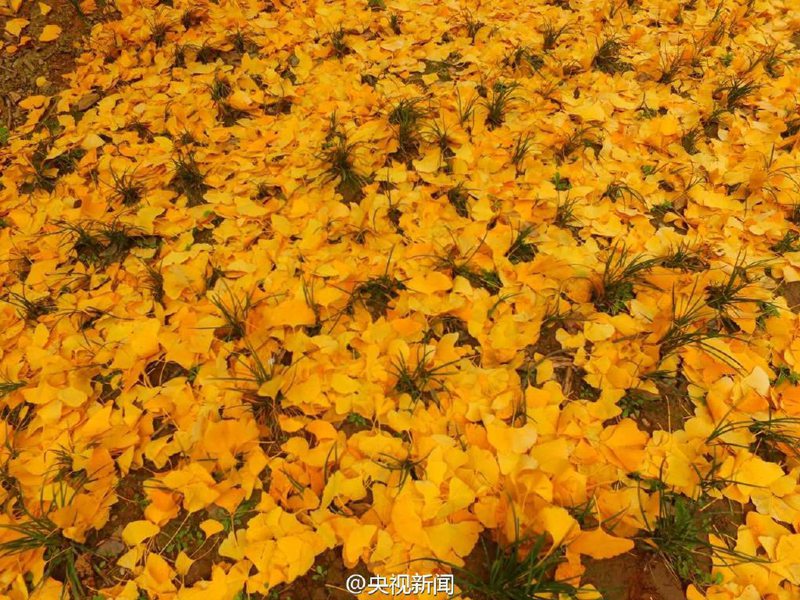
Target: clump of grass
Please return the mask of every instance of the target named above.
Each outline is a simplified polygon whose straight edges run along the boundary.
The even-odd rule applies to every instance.
[[[524,134],[520,133],[517,137],[512,151],[511,160],[512,165],[514,165],[517,177],[522,174],[522,165],[526,157],[529,155],[533,145],[533,136],[529,133]]]
[[[246,355],[251,359],[248,361],[240,361],[244,364],[247,374],[242,377],[236,378],[232,378],[233,380],[246,382],[252,385],[256,390],[265,384],[271,382],[276,374],[277,366],[285,362],[284,357],[291,354],[282,351],[272,355],[265,361],[261,356],[257,349],[253,347],[249,340],[245,340]]]
[[[399,473],[398,482],[396,487],[401,490],[409,479],[418,481],[419,477],[417,474],[418,470],[424,471],[423,465],[427,457],[416,460],[412,458],[410,453],[404,458],[399,458],[383,452],[379,454],[379,458],[373,460],[374,463],[386,469],[392,473]]]
[[[476,94],[472,96],[469,100],[465,101],[462,99],[460,91],[457,88],[456,95],[457,113],[459,117],[459,122],[462,126],[466,125],[468,121],[471,121],[474,115],[475,108],[480,100],[480,96]]]
[[[644,514],[646,536],[643,540],[645,548],[661,557],[670,568],[682,581],[702,585],[720,582],[710,578],[706,566],[714,557],[729,566],[742,563],[763,562],[763,559],[732,549],[725,545],[711,543],[708,536],[714,529],[712,516],[699,500],[693,499],[665,489],[658,489],[655,493],[659,494],[659,513],[652,523]]]
[[[463,182],[462,182],[447,191],[446,196],[450,204],[455,210],[458,215],[464,218],[469,218],[469,203],[470,195]]]
[[[246,112],[235,108],[226,100],[232,94],[232,88],[229,82],[223,78],[216,78],[210,87],[210,91],[211,97],[217,109],[217,118],[225,127],[229,127],[236,123],[238,120],[247,116]]]
[[[559,201],[556,207],[556,211],[553,223],[556,226],[564,229],[575,230],[578,225],[578,221],[575,215],[575,209],[578,204],[578,198],[572,199],[568,197],[561,201]]]
[[[445,59],[439,60],[423,59],[425,66],[424,74],[431,74],[435,73],[438,77],[440,81],[453,81],[453,71],[463,70],[468,65],[460,61],[461,57],[460,53],[453,51]]]
[[[658,115],[658,110],[655,109],[647,105],[645,97],[643,98],[641,104],[636,110],[640,119],[651,119]]]
[[[568,191],[573,187],[568,177],[562,177],[560,173],[556,172],[550,180],[557,192]]]
[[[169,32],[169,24],[163,21],[154,19],[150,23],[150,32],[151,39],[158,48],[162,47],[166,40],[166,37]]]
[[[475,270],[467,264],[457,264],[451,267],[452,277],[460,276],[465,278],[474,288],[483,288],[491,294],[495,293],[502,288],[502,282],[497,271],[484,269],[479,270]]]
[[[797,134],[800,130],[800,118],[795,119],[790,119],[786,121],[786,129],[781,133],[781,137],[784,139],[792,137]]]
[[[536,255],[537,250],[536,246],[528,241],[528,239],[535,228],[531,225],[526,225],[518,230],[511,245],[505,254],[511,264],[517,264],[521,262],[530,262]]]
[[[635,296],[634,285],[644,285],[653,286],[645,281],[644,274],[659,263],[659,258],[646,258],[642,255],[631,257],[625,245],[617,242],[611,248],[604,264],[604,269],[600,280],[593,290],[593,301],[595,306],[599,311],[614,315],[626,310],[628,301],[632,300]]]
[[[681,45],[671,53],[666,48],[659,51],[659,60],[661,73],[657,83],[670,84],[675,80],[680,72],[687,64],[683,57],[684,53],[684,49]]]
[[[33,514],[23,505],[21,509],[25,520],[19,523],[3,524],[0,527],[14,534],[14,538],[0,543],[0,556],[11,556],[31,551],[44,550],[45,567],[42,576],[42,582],[57,573],[65,578],[66,587],[74,598],[84,598],[85,594],[77,566],[77,559],[88,550],[84,545],[65,537],[58,526],[50,519],[50,511],[40,514]],[[51,510],[58,507],[53,503]]]
[[[221,103],[231,95],[232,91],[231,86],[227,80],[223,78],[215,78],[210,87],[211,98],[216,103]]]
[[[426,349],[413,367],[408,364],[404,357],[400,356],[397,360],[392,362],[391,372],[395,377],[395,383],[393,389],[396,394],[408,394],[412,402],[412,409],[420,400],[427,405],[430,401],[439,408],[440,404],[438,394],[446,389],[442,377],[456,373],[445,369],[460,361],[455,360],[435,366],[430,363],[429,356],[435,352],[431,349]]]
[[[691,155],[697,154],[699,151],[697,144],[702,139],[703,127],[699,126],[693,127],[684,133],[681,138],[681,145],[686,152]]]
[[[718,87],[714,94],[727,92],[726,105],[726,109],[731,112],[744,106],[747,98],[760,88],[760,85],[751,80],[740,77],[734,77],[728,84]]]
[[[137,204],[141,201],[145,187],[134,179],[133,173],[125,173],[118,175],[112,171],[111,175],[113,182],[113,188],[117,197],[124,206],[132,206]]]
[[[340,59],[352,52],[345,39],[346,32],[341,26],[329,34],[329,42],[335,57]]]
[[[795,203],[792,207],[787,218],[788,221],[795,225],[800,226],[800,203]]]
[[[381,316],[385,316],[391,302],[398,296],[399,292],[406,289],[405,283],[387,273],[391,259],[391,253],[384,274],[369,279],[355,286],[348,301],[347,309],[351,311],[356,304],[362,304],[369,312],[373,319],[377,319]]]
[[[709,265],[696,250],[692,250],[688,242],[681,242],[678,246],[672,249],[668,255],[661,258],[660,265],[666,268],[680,270],[684,272],[697,272],[706,270]]]
[[[482,537],[483,561],[483,568],[477,570],[436,559],[424,559],[448,566],[454,575],[454,581],[461,593],[477,600],[537,600],[547,598],[578,598],[581,590],[569,581],[556,579],[556,569],[565,560],[563,549],[552,548],[547,535],[543,533],[535,536],[521,536],[517,523],[515,539],[505,546],[493,544],[493,551]]]
[[[733,335],[722,333],[712,325],[708,318],[709,312],[701,297],[696,294],[696,286],[692,291],[684,306],[680,309],[673,289],[670,321],[669,325],[656,342],[659,347],[659,356],[662,361],[676,353],[683,348],[690,346],[698,347],[717,359],[735,368],[740,366],[737,360],[708,342],[714,339],[735,339]]]
[[[65,483],[69,486],[57,486],[58,502],[64,506],[70,500],[71,494],[66,490],[71,489],[73,495],[79,493],[84,490],[86,486],[97,480],[84,468],[76,469],[74,466],[73,451],[67,448],[62,445],[52,451],[56,458],[54,464],[48,472],[49,478],[52,483],[60,484]]]
[[[777,373],[772,386],[777,387],[785,383],[795,386],[800,385],[800,373],[796,373],[789,366],[781,366],[776,369]]]
[[[388,120],[391,125],[395,126],[398,143],[397,157],[405,161],[417,156],[421,139],[421,130],[424,120],[430,112],[421,106],[425,99],[419,98],[403,99],[393,106],[389,114]]]
[[[203,64],[209,64],[215,61],[220,56],[220,50],[216,48],[207,41],[201,44],[196,53],[196,57],[197,61]]]
[[[602,142],[595,133],[596,127],[587,126],[578,128],[568,135],[562,143],[556,148],[555,153],[556,160],[559,164],[564,161],[577,150],[581,148],[591,148],[597,157],[602,147]]]
[[[608,184],[608,185],[602,196],[610,199],[615,202],[618,200],[626,196],[644,203],[644,197],[636,190],[627,184],[621,181],[615,180]]]
[[[711,138],[718,138],[719,132],[719,128],[721,124],[721,120],[727,111],[725,107],[715,105],[711,113],[702,119],[701,122],[705,136]]]
[[[205,182],[205,176],[201,170],[195,158],[194,154],[190,152],[184,155],[182,154],[173,160],[174,169],[174,173],[171,184],[178,192],[184,194],[187,199],[187,206],[194,207],[204,203],[204,194],[209,189]]]
[[[778,308],[774,303],[766,301],[758,301],[758,310],[759,314],[756,320],[757,327],[762,330],[765,329],[767,320],[771,318],[775,318],[780,316],[780,312]]]
[[[544,61],[541,56],[533,52],[531,48],[525,45],[517,44],[504,59],[504,64],[513,69],[519,68],[526,64],[534,71],[539,71],[544,65]]]
[[[779,78],[781,75],[781,69],[785,62],[782,55],[777,49],[777,45],[773,44],[762,52],[762,61],[765,72],[773,79]]]
[[[15,433],[25,431],[32,421],[36,413],[36,406],[26,401],[22,401],[11,408],[7,405],[0,409],[0,418],[6,425],[11,427]],[[0,485],[8,494],[7,499],[14,497],[21,498],[21,491],[18,487],[18,481],[8,473],[8,462],[0,465]],[[13,441],[6,440],[5,449],[13,454]]]
[[[800,251],[800,233],[788,230],[781,239],[770,247],[771,251],[782,255],[788,252],[796,252]]]
[[[264,201],[271,198],[275,198],[284,201],[288,200],[280,184],[273,184],[262,181],[256,185],[256,199]]]
[[[5,381],[0,381],[0,398],[3,398],[17,390],[25,387],[25,382],[19,381],[3,380]]]
[[[35,181],[35,186],[49,192],[54,191],[58,177],[73,172],[77,167],[79,162],[87,152],[80,148],[72,148],[52,158],[47,158],[53,138],[39,142],[33,152],[30,160]]]
[[[433,339],[441,339],[441,336],[452,333],[458,334],[458,339],[455,346],[470,346],[474,348],[480,345],[478,341],[470,334],[467,324],[461,319],[453,315],[447,314],[434,317],[430,320],[428,328],[422,338],[422,343],[428,343]]]
[[[569,331],[585,319],[579,312],[571,308],[567,310],[560,310],[557,303],[549,304],[546,311],[541,322],[540,329],[542,333],[552,332],[561,326]]]
[[[738,306],[745,304],[757,304],[761,299],[748,294],[747,290],[751,285],[749,272],[765,265],[765,261],[756,261],[746,265],[744,255],[740,255],[731,269],[730,274],[723,282],[706,286],[706,304],[717,312],[720,317],[730,317],[735,316]]]
[[[467,34],[473,44],[479,31],[485,26],[485,23],[475,18],[473,14],[468,10],[464,10],[462,14],[464,27],[466,28]]]
[[[439,148],[444,166],[445,172],[452,173],[452,159],[456,155],[452,148],[455,143],[455,141],[451,134],[446,122],[442,119],[441,121],[434,121],[430,123],[424,132],[423,138],[434,144]]]
[[[238,29],[230,35],[229,39],[235,51],[241,54],[245,54],[249,51],[256,51],[257,47],[245,33],[239,29]]]
[[[186,68],[186,55],[187,45],[183,44],[175,44],[173,52],[173,59],[172,64],[173,68]]]
[[[245,368],[245,373],[240,376],[222,378],[229,381],[239,382],[245,386],[233,388],[243,393],[243,400],[250,409],[257,423],[267,428],[271,435],[271,442],[281,441],[284,437],[279,418],[282,414],[292,413],[281,405],[285,394],[279,385],[275,390],[268,393],[263,389],[267,383],[278,383],[279,367],[289,367],[292,363],[292,353],[283,349],[273,353],[265,361],[258,349],[254,347],[250,341],[245,338],[244,342],[245,350],[236,354],[236,361]]]
[[[725,445],[746,448],[756,455],[767,454],[769,460],[777,459],[776,462],[780,462],[780,457],[774,455],[777,451],[786,456],[791,456],[796,459],[800,458],[800,419],[796,417],[784,416],[775,416],[771,414],[761,420],[755,418],[738,421],[724,420],[718,423],[705,442],[710,444],[730,433],[736,431],[747,431],[755,437],[753,442],[746,445],[725,440]]]
[[[145,270],[147,275],[147,280],[145,287],[151,294],[154,301],[159,304],[163,303],[164,297],[164,278],[160,267],[155,267],[147,263],[144,263]]]
[[[498,292],[502,287],[502,282],[496,270],[481,269],[477,269],[470,265],[470,261],[480,247],[483,242],[482,240],[468,255],[459,260],[451,252],[444,256],[439,258],[437,262],[436,268],[449,270],[453,278],[460,276],[467,280],[474,288],[483,288],[491,294]]]
[[[553,23],[548,21],[544,25],[542,32],[543,38],[543,50],[547,52],[553,50],[556,46],[560,37],[568,30],[569,25],[565,24],[557,28]]]
[[[230,288],[226,286],[227,292],[227,298],[223,298],[221,293],[216,294],[210,298],[211,303],[218,309],[222,318],[225,323],[223,337],[226,341],[243,339],[247,332],[247,321],[250,310],[257,304],[252,300],[254,296],[253,292],[247,293],[241,298],[235,294]]]
[[[54,312],[55,306],[51,298],[44,297],[33,300],[27,297],[23,290],[22,294],[10,291],[4,301],[16,307],[20,317],[29,322],[35,322],[41,317]]]
[[[650,208],[648,212],[652,215],[654,221],[658,223],[662,223],[667,214],[671,212],[675,212],[674,206],[672,202],[667,200],[654,206]]]
[[[345,202],[351,202],[359,200],[363,195],[363,187],[367,182],[367,177],[360,173],[355,166],[355,152],[357,147],[357,143],[349,142],[345,133],[338,130],[335,124],[335,117],[332,117],[332,129],[323,145],[322,152],[320,158],[327,166],[325,176],[328,181],[337,181],[336,191],[343,196]]]
[[[520,97],[515,93],[520,86],[519,82],[506,82],[498,81],[492,87],[491,92],[488,97],[484,99],[483,104],[487,111],[486,120],[487,126],[491,129],[501,126],[504,122],[508,111],[511,107]]]
[[[722,18],[722,4],[716,6],[717,8],[709,23],[709,29],[704,41],[705,45],[710,46],[716,46],[722,41],[726,34],[730,34],[730,26],[726,19]]]
[[[202,23],[204,19],[203,15],[198,11],[190,9],[186,9],[183,13],[181,17],[181,24],[188,30]]]
[[[592,66],[596,69],[604,73],[612,75],[630,70],[631,65],[621,60],[620,54],[624,47],[623,43],[616,37],[612,36],[604,39],[597,47],[595,55],[592,61]]]
[[[313,337],[321,333],[322,327],[321,306],[316,302],[315,297],[314,287],[303,278],[302,281],[302,289],[305,302],[311,310],[314,315],[315,319],[314,325],[310,325],[305,326],[305,331],[308,336]]]
[[[61,221],[57,225],[60,232],[72,238],[72,248],[78,260],[87,266],[92,265],[102,267],[124,260],[133,248],[151,246],[153,242],[153,237],[144,235],[142,231],[133,226],[122,223],[116,219],[109,223],[94,221],[85,221],[78,223],[72,223]]]

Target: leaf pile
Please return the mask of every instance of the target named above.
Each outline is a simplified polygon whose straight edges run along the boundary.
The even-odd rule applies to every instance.
[[[631,551],[664,561],[692,599],[800,597],[800,249],[800,114],[797,101],[800,13],[790,0],[589,1],[460,3],[426,1],[116,0],[119,19],[95,25],[67,86],[58,96],[24,98],[25,121],[4,134],[0,150],[0,503],[0,592],[4,597],[209,598],[274,597],[305,577],[327,551],[336,550],[346,570],[363,565],[372,573],[465,571],[465,559],[487,539],[510,550],[498,558],[529,597],[600,598],[593,582],[582,579],[587,558],[608,560]],[[456,580],[475,597],[507,597],[472,575]]]

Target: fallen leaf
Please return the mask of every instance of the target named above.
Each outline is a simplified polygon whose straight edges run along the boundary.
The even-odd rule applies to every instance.
[[[50,42],[56,40],[60,35],[62,31],[61,27],[57,25],[49,24],[51,25],[46,25],[43,29],[39,39],[40,42]]]

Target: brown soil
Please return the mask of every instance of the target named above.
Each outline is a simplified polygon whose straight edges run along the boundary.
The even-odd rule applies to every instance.
[[[777,289],[777,294],[781,295],[786,299],[788,307],[795,313],[800,312],[800,282],[782,282]]]
[[[634,551],[630,553],[604,560],[585,559],[586,571],[582,581],[586,584],[591,583],[600,591],[604,600],[686,600],[682,585],[663,563],[646,554]]]
[[[174,561],[180,552],[184,552],[194,561],[183,579],[183,586],[191,586],[199,581],[211,579],[213,565],[225,561],[217,552],[219,546],[227,535],[224,531],[207,538],[198,525],[211,516],[205,511],[200,511],[190,514],[183,510],[179,515],[164,525],[160,533],[156,536],[154,550],[169,561]],[[219,511],[226,516],[226,511]]]
[[[42,15],[38,2],[23,2],[17,14],[8,14],[0,11],[0,32],[4,45],[0,50],[0,125],[11,130],[22,121],[17,103],[32,94],[53,95],[65,87],[63,76],[73,70],[77,58],[83,51],[84,46],[81,41],[90,32],[92,25],[113,15],[113,7],[97,2],[98,8],[91,13],[82,16],[70,0],[47,0],[46,3],[53,9],[46,15]],[[5,30],[6,23],[13,18],[23,18],[31,21],[20,35],[30,37],[29,41],[12,53],[8,53],[9,46],[16,45],[18,40]],[[38,39],[46,25],[58,25],[62,30],[58,39],[51,42],[39,42]],[[47,83],[39,88],[35,81],[40,77],[46,77]]]
[[[639,425],[641,429],[651,434],[657,430],[674,431],[682,426],[685,419],[693,414],[693,407],[688,396],[688,382],[680,373],[674,380],[656,383],[660,393],[651,400],[645,402],[638,416]]]
[[[87,546],[93,550],[95,554],[88,554],[81,557],[86,566],[86,574],[82,579],[88,589],[100,589],[131,578],[132,573],[126,569],[116,566],[116,560],[128,549],[121,537],[122,531],[127,523],[143,519],[146,502],[143,482],[152,476],[149,471],[141,469],[128,474],[119,480],[116,490],[118,500],[111,508],[109,520],[103,528],[90,534],[87,540]]]

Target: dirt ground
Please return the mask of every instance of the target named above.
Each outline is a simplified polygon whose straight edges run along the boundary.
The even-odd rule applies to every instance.
[[[39,2],[24,1],[16,13],[2,7],[0,2],[0,38],[2,42],[0,49],[0,125],[11,131],[19,123],[18,102],[33,94],[52,95],[64,88],[63,75],[71,72],[77,59],[83,51],[83,40],[89,33],[94,24],[114,16],[114,7],[100,2],[95,7],[84,2],[80,6],[68,0],[48,0],[44,3],[52,9],[44,16]],[[61,29],[60,37],[52,42],[38,42],[40,35],[46,25],[58,25]],[[6,25],[12,19],[27,19],[30,23],[21,31],[20,40],[6,30]],[[24,44],[19,43],[26,37],[30,39]]]
[[[586,559],[587,570],[584,579],[586,583],[593,583],[602,594],[605,600],[684,600],[685,596],[681,584],[662,562],[637,552],[618,556],[612,559],[600,560]]]

